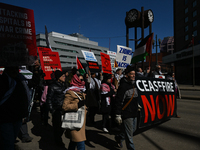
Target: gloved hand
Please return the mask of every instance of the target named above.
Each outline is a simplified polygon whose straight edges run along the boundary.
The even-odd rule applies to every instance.
[[[121,115],[116,115],[115,120],[117,124],[118,122],[119,126],[122,122],[122,120]]]
[[[79,108],[83,106],[84,106],[85,102],[85,100],[79,100],[78,107]]]

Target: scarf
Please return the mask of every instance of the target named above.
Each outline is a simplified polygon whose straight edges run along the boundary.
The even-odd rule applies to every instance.
[[[70,83],[71,87],[67,88],[64,92],[65,93],[69,90],[77,92],[82,92],[80,93],[85,92],[86,88],[85,87],[85,82],[80,80],[78,76],[77,75],[76,73],[74,76],[73,74],[73,76]]]
[[[80,80],[78,76],[77,75],[76,73],[75,75],[72,76],[74,77],[72,77],[70,85],[72,86],[76,86],[82,88],[85,86],[85,82]]]

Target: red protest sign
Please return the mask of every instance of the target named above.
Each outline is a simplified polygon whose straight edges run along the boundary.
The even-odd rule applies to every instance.
[[[104,53],[100,52],[102,65],[102,69],[103,73],[113,74],[112,73],[111,64],[110,60],[110,56]]]
[[[0,3],[0,65],[7,66],[11,66],[22,65],[31,64],[35,61],[35,56],[37,56],[37,50],[36,41],[35,28],[34,15],[33,10],[15,6],[2,3]]]
[[[40,60],[42,69],[46,76],[43,78],[46,80],[50,80],[54,77],[54,73],[56,70],[60,70],[62,71],[61,65],[60,63],[59,54],[58,52],[54,52],[46,50],[44,51],[40,50],[40,48],[38,48]]]

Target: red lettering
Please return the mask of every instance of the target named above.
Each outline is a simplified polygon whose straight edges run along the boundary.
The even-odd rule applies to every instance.
[[[145,95],[141,95],[141,97],[143,104],[145,115],[144,123],[147,123],[148,119],[148,109],[151,115],[151,121],[154,121],[155,119],[156,112],[155,111],[155,106],[154,102],[153,95],[150,95],[151,102],[152,106],[150,104],[148,100]]]
[[[157,95],[156,100],[157,116],[160,120],[161,119],[164,117],[166,110],[165,100],[164,97],[160,96],[162,95]],[[162,100],[163,106],[163,113],[162,114],[160,113],[159,100]]]
[[[167,118],[170,114],[171,111],[171,116],[172,116],[174,112],[175,100],[175,95],[173,95],[169,95],[169,100],[168,102],[168,97],[166,94],[165,97],[167,105]],[[173,100],[172,101],[172,96],[173,96]]]

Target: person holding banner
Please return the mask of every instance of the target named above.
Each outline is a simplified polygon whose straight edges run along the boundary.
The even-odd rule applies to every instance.
[[[117,141],[119,147],[122,147],[122,141],[125,140],[127,149],[130,150],[135,150],[134,145],[132,137],[134,132],[136,129],[137,120],[138,100],[138,94],[135,83],[135,71],[133,67],[129,66],[128,65],[125,71],[126,75],[127,76],[123,78],[123,83],[122,81],[118,89],[116,97],[115,109],[116,117],[115,119],[118,124],[122,124],[122,130],[120,134],[115,136],[115,140]]]
[[[61,120],[61,116],[62,106],[65,96],[64,92],[65,88],[65,83],[64,85],[65,79],[65,74],[59,70],[57,70],[56,69],[55,74],[56,81],[49,85],[47,94],[47,98],[46,100],[49,107],[49,109],[52,114],[52,122],[54,135],[54,139],[57,146],[64,147],[64,143],[62,141],[62,135],[64,131],[65,130],[61,128],[62,121]]]

